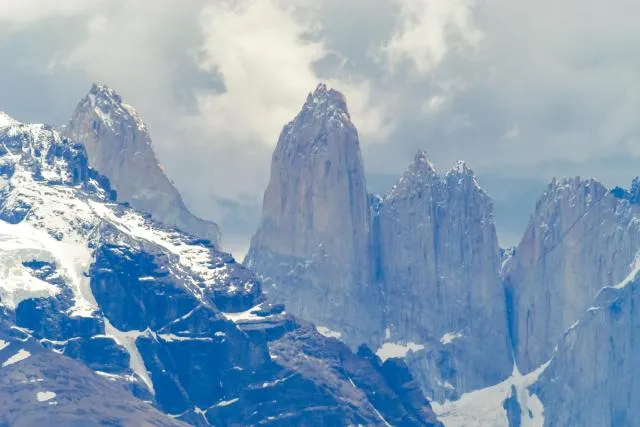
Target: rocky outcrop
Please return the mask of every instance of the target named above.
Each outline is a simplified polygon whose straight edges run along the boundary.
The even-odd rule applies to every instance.
[[[595,296],[604,286],[612,286],[625,278],[634,264],[640,243],[640,228],[637,219],[640,214],[640,207],[615,197],[600,183],[591,179],[554,180],[538,202],[529,225],[505,272],[505,281],[510,303],[510,324],[516,359],[519,369],[524,373],[532,371],[550,359],[554,348],[563,335],[584,313],[592,304]]]
[[[262,275],[267,285],[265,289],[272,301],[285,303],[292,312],[318,325],[340,330],[354,344],[364,342],[382,326],[375,322],[379,305],[377,289],[370,288],[369,216],[366,187],[357,131],[352,123],[342,94],[321,84],[308,97],[299,114],[284,127],[272,158],[271,177],[265,192],[261,224],[253,238],[245,264]]]
[[[86,148],[90,166],[108,177],[117,193],[119,201],[130,203],[132,207],[140,211],[149,212],[156,220],[199,237],[211,240],[215,245],[219,244],[220,237],[218,228],[215,223],[198,218],[189,212],[181,196],[173,184],[164,173],[155,155],[147,128],[138,112],[124,101],[113,89],[103,85],[94,84],[88,94],[79,102],[71,119],[64,131],[68,137],[83,144]]]

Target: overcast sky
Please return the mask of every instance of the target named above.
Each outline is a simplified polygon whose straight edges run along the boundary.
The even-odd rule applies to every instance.
[[[607,185],[626,184],[640,168],[640,24],[640,2],[629,0],[332,0],[64,0],[0,0],[0,108],[19,120],[65,124],[77,103],[95,80],[111,86],[140,111],[148,125],[159,158],[195,213],[219,220],[228,200],[257,204],[266,185],[271,153],[283,125],[295,115],[310,90],[321,80],[346,94],[354,122],[360,133],[367,174],[399,175],[419,148],[426,149],[437,168],[445,170],[461,158],[481,175],[500,175],[546,181],[555,176],[582,174],[601,178]]]

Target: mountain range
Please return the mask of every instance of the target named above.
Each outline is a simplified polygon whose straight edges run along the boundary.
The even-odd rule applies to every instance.
[[[217,227],[191,217],[156,161],[145,126],[136,111],[105,85],[94,85],[61,133],[55,126],[20,123],[3,113],[0,117],[0,302],[2,318],[0,324],[0,425],[158,425],[417,425],[430,426],[441,425],[402,360],[381,360],[364,345],[354,352],[337,339],[324,337],[311,325],[290,315],[284,306],[267,301],[256,276],[217,247]],[[112,180],[95,169],[94,165],[104,165]],[[161,205],[160,214],[142,209]]]
[[[65,126],[22,123],[0,112],[0,425],[190,425],[571,426],[635,426],[640,399],[636,384],[638,314],[635,310],[640,268],[640,178],[628,188],[608,189],[595,179],[554,179],[538,200],[522,238],[514,248],[499,247],[492,200],[472,170],[463,161],[439,172],[424,151],[418,151],[399,180],[381,194],[368,193],[358,133],[343,94],[322,84],[307,96],[299,113],[283,129],[274,152],[259,225],[243,264],[223,252],[218,225],[192,215],[154,153],[152,140],[140,114],[109,86],[94,84]]]
[[[285,303],[290,311],[316,324],[325,335],[338,337],[353,348],[366,342],[381,357],[403,357],[445,425],[512,426],[528,425],[576,426],[633,425],[640,395],[633,385],[635,358],[634,303],[640,255],[638,194],[640,179],[629,189],[608,189],[595,179],[553,179],[537,202],[524,235],[514,248],[499,248],[492,201],[471,169],[462,161],[440,174],[423,150],[418,152],[400,179],[383,194],[368,194],[358,136],[342,94],[321,84],[309,95],[299,114],[283,128],[272,160],[270,181],[265,192],[261,222],[244,263],[261,277],[269,300]]]

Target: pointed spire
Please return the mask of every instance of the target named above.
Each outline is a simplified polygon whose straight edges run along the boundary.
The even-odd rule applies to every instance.
[[[336,113],[339,115],[345,115],[347,119],[350,119],[345,96],[340,92],[334,89],[327,88],[326,83],[319,83],[314,91],[308,94],[306,101],[303,107],[303,111],[314,111],[314,116],[316,113],[325,115],[328,114],[335,115]]]
[[[459,160],[458,160],[451,169],[447,172],[446,176],[453,175],[463,175],[475,176],[474,171],[468,167],[465,161]]]

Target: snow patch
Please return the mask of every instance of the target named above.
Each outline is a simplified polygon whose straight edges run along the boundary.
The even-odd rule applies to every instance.
[[[432,406],[438,417],[447,427],[508,427],[508,420],[502,403],[511,396],[511,389],[512,385],[516,387],[518,401],[521,408],[521,427],[544,427],[544,408],[542,403],[536,395],[529,392],[528,387],[536,381],[548,366],[549,361],[532,372],[523,376],[515,365],[511,376],[504,381],[496,385],[464,394],[456,401],[445,401],[444,403],[432,402]]]
[[[118,329],[111,324],[109,320],[105,316],[104,321],[106,335],[111,336],[115,341],[126,349],[130,355],[130,367],[145,383],[150,391],[155,394],[153,383],[144,363],[144,361],[136,345],[136,341],[139,336],[145,336],[148,331],[136,331],[138,330],[124,332]]]
[[[231,313],[222,312],[223,316],[227,319],[235,323],[243,321],[248,321],[263,320],[268,318],[271,316],[259,316],[254,314],[262,309],[262,304],[259,304],[243,312],[239,312]]]
[[[36,394],[36,398],[38,402],[46,402],[56,397],[56,393],[51,391],[45,391],[43,392],[37,392]]]
[[[441,336],[440,341],[443,345],[447,345],[451,343],[455,340],[464,336],[461,332],[457,332],[451,333],[453,332],[448,332],[444,334]]]
[[[235,398],[233,399],[219,402],[215,405],[213,406],[218,407],[224,407],[229,406],[239,401],[239,398]]]
[[[7,347],[10,343],[0,339],[0,350],[2,350]]]
[[[316,326],[316,330],[322,335],[326,337],[340,339],[343,333],[339,332],[333,331],[327,327],[323,326]]]
[[[387,342],[382,345],[376,352],[376,354],[383,362],[390,358],[404,358],[410,352],[416,352],[424,349],[424,345],[418,344],[413,342],[403,343],[397,343]]]
[[[6,367],[22,361],[26,359],[32,355],[29,351],[22,349],[19,350],[19,351],[2,363],[2,367]]]

